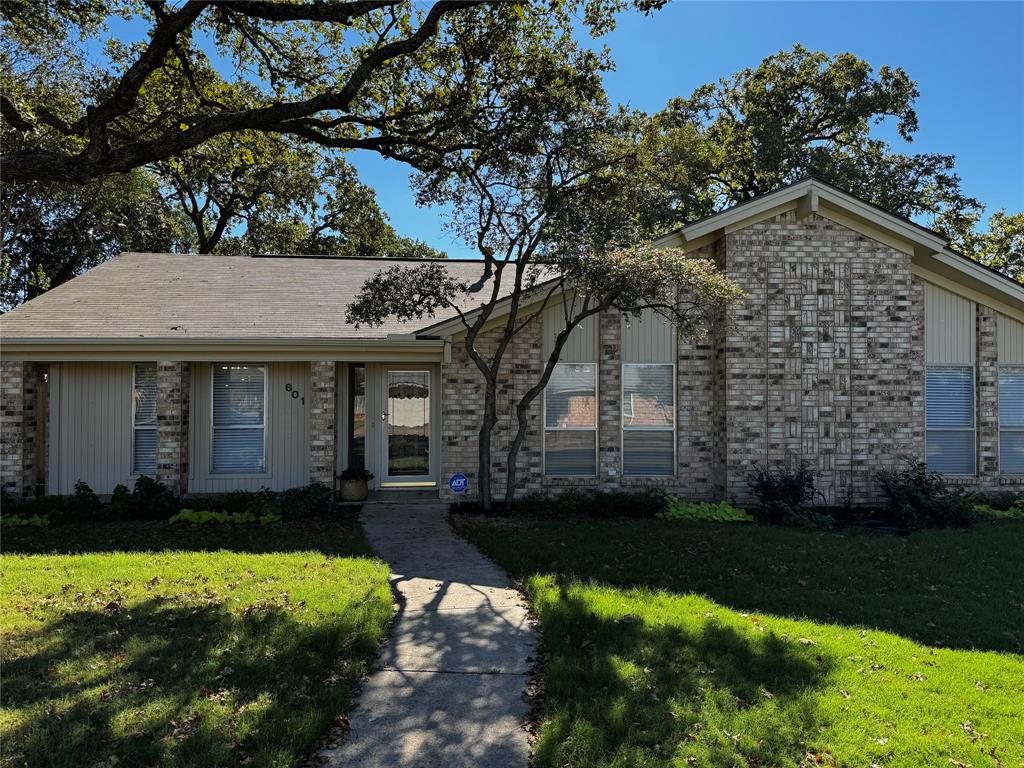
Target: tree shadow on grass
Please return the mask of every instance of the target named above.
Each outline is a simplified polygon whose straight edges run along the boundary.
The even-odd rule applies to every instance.
[[[590,604],[571,589],[558,588],[559,596],[541,607],[548,645],[546,714],[550,719],[538,745],[538,766],[668,765],[762,765],[798,762],[810,749],[823,724],[815,703],[836,662],[827,655],[770,633],[744,633],[710,615],[689,626],[625,615],[615,619],[595,615]]]
[[[5,648],[3,704],[15,715],[3,736],[6,761],[32,766],[131,765],[235,765],[252,757],[252,765],[287,765],[314,746],[333,717],[347,708],[353,687],[376,648],[375,629],[381,621],[367,615],[373,601],[356,601],[353,609],[324,623],[297,622],[287,606],[264,606],[233,612],[218,604],[185,603],[169,597],[154,597],[136,604],[111,604],[71,611],[35,630],[10,637]]]
[[[642,586],[683,594],[696,592],[735,610],[766,613],[821,622],[881,629],[931,646],[1024,653],[1024,522],[977,525],[972,528],[929,531],[903,537],[730,524],[694,524],[682,522],[561,520],[525,521],[495,520],[461,525],[470,537],[514,574],[549,573],[575,576],[622,588]]]
[[[141,520],[57,524],[42,528],[26,527],[4,529],[3,554],[67,554],[185,550],[190,551],[208,551],[225,550],[238,552],[263,553],[298,551],[316,551],[331,556],[373,556],[354,511],[339,510],[328,515],[287,520],[270,525],[250,524],[213,524],[197,525]]]

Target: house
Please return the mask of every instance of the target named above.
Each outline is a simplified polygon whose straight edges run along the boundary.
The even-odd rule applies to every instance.
[[[876,495],[874,472],[914,456],[960,484],[1024,489],[1024,287],[950,250],[943,237],[817,180],[806,179],[686,226],[659,242],[714,261],[747,291],[729,323],[704,340],[682,340],[662,318],[602,314],[574,331],[545,393],[531,412],[531,430],[519,456],[519,490],[664,487],[692,498],[747,499],[747,478],[754,466],[805,462],[819,472],[818,488],[831,502],[870,502]],[[181,494],[297,486],[317,481],[329,484],[346,465],[364,465],[374,473],[376,489],[435,489],[446,499],[450,475],[464,473],[475,491],[477,437],[483,400],[481,380],[460,343],[461,322],[454,315],[360,329],[345,322],[346,306],[382,261],[291,256],[217,256],[125,253],[0,318],[3,389],[2,485],[9,493],[70,493],[79,479],[103,495],[141,474],[153,475]],[[501,387],[494,457],[499,486],[516,398],[538,375],[562,313],[550,306],[513,343]],[[481,284],[481,263],[451,260],[446,266],[460,279]],[[496,331],[484,330],[481,344],[491,344]],[[460,309],[473,312],[472,295]]]

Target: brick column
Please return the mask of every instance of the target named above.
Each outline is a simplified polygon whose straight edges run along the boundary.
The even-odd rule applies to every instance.
[[[598,408],[598,482],[601,486],[616,487],[620,484],[621,476],[621,318],[619,311],[608,310],[599,315]],[[613,470],[615,474],[610,476],[609,470]]]
[[[156,455],[157,462],[156,473],[157,480],[179,495],[188,491],[188,435],[190,388],[190,363],[179,361],[157,361],[156,436],[157,446]]]
[[[0,432],[0,481],[4,492],[17,497],[29,495],[34,485],[35,434],[35,397],[36,375],[35,365],[28,363],[4,361],[0,364]]]
[[[995,310],[978,303],[977,308],[976,336],[977,446],[977,472],[982,485],[994,485],[998,484],[999,463],[998,382],[997,331],[997,318]]]
[[[337,364],[332,361],[313,361],[310,365],[310,380],[309,479],[311,483],[322,483],[332,488],[336,464],[337,374]]]

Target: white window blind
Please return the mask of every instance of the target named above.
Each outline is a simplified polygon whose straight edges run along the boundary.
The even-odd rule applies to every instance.
[[[1024,366],[1003,366],[999,373],[999,414],[1000,436],[1000,474],[1024,474]]]
[[[264,367],[250,365],[216,364],[213,368],[212,423],[212,472],[231,474],[261,473],[265,471],[265,392],[266,372]]]
[[[926,379],[927,446],[927,464],[929,469],[944,474],[970,475],[975,473],[975,428],[974,371],[972,367],[946,366],[936,366],[927,368]]]
[[[662,476],[674,474],[675,438],[674,370],[673,364],[623,364],[622,371],[623,474],[634,476]]]
[[[156,365],[151,363],[133,365],[133,388],[132,397],[133,417],[132,474],[156,476]]]
[[[545,474],[552,476],[593,476],[597,474],[596,462],[597,432],[596,365],[588,363],[560,363],[555,366],[545,391],[545,448],[544,452]]]

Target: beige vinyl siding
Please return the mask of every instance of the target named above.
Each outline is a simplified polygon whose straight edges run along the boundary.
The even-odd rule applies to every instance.
[[[267,363],[265,456],[266,472],[261,474],[229,475],[211,473],[211,389],[212,363],[193,363],[190,410],[189,453],[189,493],[217,493],[235,490],[257,490],[264,485],[274,491],[308,485],[310,382],[309,364],[303,362]],[[257,366],[260,361],[250,361]],[[293,398],[292,391],[299,393]]]
[[[997,318],[997,346],[999,363],[1003,365],[1024,365],[1024,324],[1005,315],[999,314]]]
[[[973,365],[975,361],[975,306],[974,302],[925,281],[925,358],[928,365]]]
[[[647,308],[640,317],[623,315],[621,322],[622,363],[660,362],[671,363],[676,361],[676,328],[665,318],[653,310]]]
[[[65,363],[50,365],[50,415],[48,492],[54,494],[71,494],[78,480],[86,482],[96,494],[110,494],[117,484],[131,485],[134,481],[131,472],[132,438],[132,363]]]
[[[592,362],[596,360],[598,337],[598,319],[595,315],[587,318],[573,331],[563,348],[559,359],[563,362]],[[565,318],[563,306],[560,302],[554,305],[546,307],[543,313],[543,348],[546,361],[554,346],[555,337],[565,326]]]

